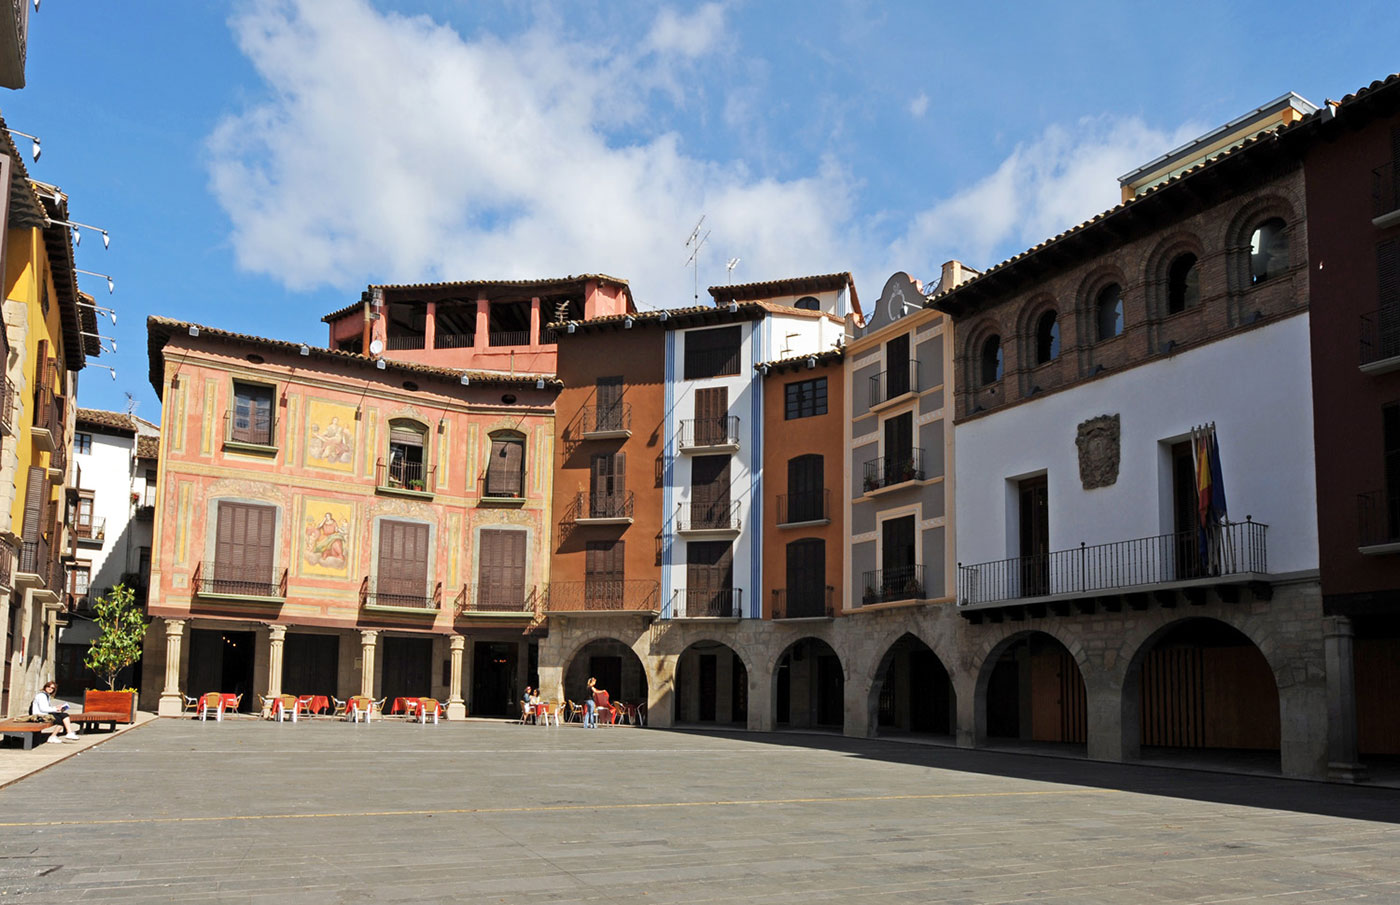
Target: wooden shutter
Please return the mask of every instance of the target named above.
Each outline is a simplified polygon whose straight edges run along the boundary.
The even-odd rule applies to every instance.
[[[727,439],[728,387],[714,387],[695,390],[695,440],[698,445],[722,445]]]
[[[221,580],[262,583],[271,583],[274,557],[276,508],[272,507],[220,501],[218,505],[218,513],[216,529],[215,578]]]
[[[1377,326],[1378,330],[1376,358],[1383,359],[1400,355],[1400,240],[1393,239],[1379,244],[1376,249],[1378,298]]]
[[[737,326],[686,332],[684,341],[685,345],[684,361],[685,379],[690,380],[740,374],[739,359],[742,342],[742,327]]]
[[[886,392],[883,398],[888,399],[904,394],[910,390],[910,335],[906,333],[888,340],[885,347]]]
[[[621,515],[625,497],[625,453],[612,453],[594,454],[591,458],[591,482],[589,512],[590,517],[613,517]]]
[[[912,567],[916,562],[914,518],[909,516],[884,521],[882,525],[882,566],[887,572]]]
[[[692,459],[691,506],[692,524],[698,527],[715,526],[728,526],[730,495],[730,456],[697,456]]]
[[[493,438],[487,473],[487,486],[486,495],[496,497],[523,497],[523,442],[517,438]]]
[[[523,607],[525,586],[526,532],[489,529],[480,532],[479,595],[486,605],[498,608],[519,606]]]
[[[427,594],[429,529],[426,524],[387,520],[381,520],[376,593],[411,598],[425,598]]]
[[[788,463],[788,520],[792,522],[813,521],[823,517],[822,509],[824,482],[824,461],[822,455],[808,454],[791,459]]]
[[[415,424],[390,424],[390,443],[419,447],[424,446],[424,437],[422,428]]]
[[[619,430],[623,427],[622,420],[622,405],[623,379],[619,376],[599,378],[596,381],[596,406],[595,429],[604,431],[609,430]]]
[[[624,540],[612,540],[610,541],[588,541],[586,553],[586,577],[589,582],[621,582],[624,577]]]
[[[787,592],[791,615],[819,615],[824,607],[823,597],[825,586],[825,540],[809,538],[788,543],[786,550],[786,570]],[[810,612],[815,608],[817,612]]]
[[[25,544],[38,542],[42,533],[45,508],[45,501],[48,496],[47,469],[37,466],[31,466],[28,472],[22,532],[22,540]]]

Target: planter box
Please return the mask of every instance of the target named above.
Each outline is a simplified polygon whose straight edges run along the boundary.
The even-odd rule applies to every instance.
[[[128,691],[87,690],[84,694],[83,713],[101,713],[124,714],[124,718],[117,722],[133,723],[135,719],[137,693]]]

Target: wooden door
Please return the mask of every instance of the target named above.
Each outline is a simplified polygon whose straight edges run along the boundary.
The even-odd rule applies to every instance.
[[[713,616],[732,615],[734,610],[732,547],[729,541],[687,542],[687,586],[683,616]]]
[[[824,511],[824,457],[816,454],[807,454],[788,460],[788,496],[786,520],[793,523],[819,520],[826,517]]]
[[[415,638],[387,636],[380,639],[383,659],[381,693],[385,698],[404,697],[421,697],[431,695],[431,683],[432,640],[427,638]]]
[[[913,413],[906,413],[889,419],[884,422],[884,485],[895,483],[906,479],[913,464],[913,431]]]
[[[699,681],[698,720],[702,722],[715,722],[717,714],[717,672],[718,666],[716,654],[700,654],[698,658],[699,672]]]
[[[728,394],[728,387],[713,387],[695,390],[695,445],[704,446],[722,445],[727,442]]]
[[[596,412],[593,429],[600,431],[614,431],[623,429],[622,397],[623,393],[623,380],[621,376],[597,378],[596,382]]]
[[[589,516],[595,518],[620,517],[623,513],[625,497],[625,452],[594,454],[591,458],[591,491],[589,503]]]
[[[525,598],[526,554],[526,532],[506,530],[489,529],[480,531],[479,587],[478,602],[482,609],[501,611],[523,611]]]
[[[906,333],[889,340],[885,345],[886,389],[884,399],[894,398],[910,391],[911,387],[910,376],[911,372],[910,361],[910,335]]]
[[[338,636],[295,632],[288,632],[285,637],[283,653],[283,689],[288,693],[303,695],[309,694],[330,696],[338,694],[339,640]]]
[[[691,503],[691,523],[694,528],[727,528],[730,524],[730,455],[717,456],[697,456],[692,458]]]
[[[1199,540],[1200,536],[1197,503],[1196,476],[1191,441],[1185,441],[1171,445],[1170,453],[1172,466],[1173,533],[1172,552],[1175,575],[1178,580],[1196,577],[1200,574]]]
[[[786,579],[787,617],[812,617],[825,615],[825,541],[818,538],[807,538],[787,544]]]
[[[589,541],[586,546],[585,599],[585,609],[620,609],[622,605],[624,573],[625,543],[621,540]]]
[[[1048,483],[1045,475],[1021,481],[1019,485],[1019,521],[1021,596],[1041,596],[1049,593]]]

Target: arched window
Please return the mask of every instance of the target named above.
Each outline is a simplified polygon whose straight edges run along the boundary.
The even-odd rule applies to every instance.
[[[1195,306],[1199,300],[1199,276],[1198,259],[1195,254],[1187,252],[1176,256],[1169,265],[1167,277],[1167,314],[1175,314]]]
[[[794,303],[793,307],[800,309],[814,311],[820,311],[820,306],[819,301],[814,297],[808,296],[799,299]]]
[[[1036,323],[1035,336],[1035,361],[1037,365],[1048,363],[1058,357],[1060,349],[1060,331],[1056,311],[1050,310],[1041,314]]]
[[[500,431],[490,435],[491,445],[485,480],[485,497],[514,499],[523,498],[524,446],[524,435],[511,431]]]
[[[981,349],[979,368],[979,385],[985,386],[999,381],[1003,375],[1003,354],[999,335],[992,335],[983,342]]]
[[[429,489],[427,484],[426,427],[421,423],[407,419],[394,419],[389,422],[389,445],[386,471],[381,482],[383,486],[422,491]]]
[[[1286,223],[1280,218],[1275,217],[1264,221],[1255,228],[1250,238],[1250,284],[1255,285],[1283,274],[1288,265],[1289,251],[1288,239],[1285,233]]]
[[[1118,336],[1123,332],[1124,320],[1122,292],[1120,286],[1115,283],[1108,286],[1099,292],[1095,304],[1095,317],[1097,329],[1097,339],[1101,341]]]

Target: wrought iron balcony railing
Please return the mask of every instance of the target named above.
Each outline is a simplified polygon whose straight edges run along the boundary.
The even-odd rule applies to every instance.
[[[227,410],[225,414],[225,441],[230,442],[272,447],[276,445],[275,437],[276,417],[275,411],[258,412],[240,417],[234,410]]]
[[[1069,595],[1245,574],[1267,572],[1266,525],[1249,520],[1225,524],[1208,532],[1203,543],[1200,532],[1195,530],[1030,555],[967,566],[959,565],[959,605],[971,605],[1040,596]]]
[[[198,563],[192,578],[192,585],[198,594],[285,599],[287,592],[288,571],[284,568],[279,575],[273,570],[263,574],[257,574],[241,563],[222,563],[216,560]]]
[[[828,488],[817,491],[811,491],[779,495],[777,502],[777,524],[782,526],[830,520],[829,492]]]
[[[38,576],[47,584],[51,577],[50,565],[53,558],[47,540],[41,539],[36,541],[23,542],[21,546],[18,567],[18,572]]]
[[[581,413],[580,432],[585,438],[596,435],[612,435],[630,431],[631,413],[631,405],[625,401],[610,404],[585,407]]]
[[[675,521],[675,527],[678,532],[709,531],[740,531],[742,526],[739,514],[739,504],[733,500],[721,503],[688,503],[680,504]]]
[[[739,433],[740,419],[736,416],[724,416],[720,417],[681,420],[678,438],[678,444],[681,449],[697,449],[727,447],[737,447],[739,443]]]
[[[1391,161],[1373,170],[1373,218],[1378,218],[1390,213],[1400,210],[1400,169]]]
[[[873,407],[911,392],[918,392],[921,388],[919,377],[919,362],[911,359],[905,367],[894,368],[869,377],[870,385],[869,405]]]
[[[865,464],[863,488],[866,493],[910,481],[924,480],[926,476],[924,469],[924,450],[916,448],[902,454],[874,459]]]
[[[1360,366],[1364,367],[1388,360],[1400,357],[1400,298],[1374,311],[1361,315],[1360,320]]]
[[[434,489],[435,467],[422,462],[413,462],[402,460],[392,460],[387,462],[382,457],[376,461],[376,485],[382,489],[403,490],[424,493],[432,493]]]
[[[434,337],[434,349],[445,349],[474,348],[476,335],[474,332],[460,333],[451,333],[437,332]]]
[[[864,572],[863,582],[862,605],[867,605],[908,600],[924,599],[928,596],[925,566],[917,564]]]
[[[420,350],[426,348],[426,334],[404,334],[392,335],[386,337],[386,349],[391,351],[408,350]]]
[[[571,520],[576,522],[629,520],[633,518],[634,506],[634,494],[630,491],[602,494],[579,492],[566,514],[566,521]]]
[[[835,613],[834,590],[833,586],[827,586],[823,589],[773,589],[772,618],[776,620],[787,619],[833,617]]]
[[[105,517],[93,520],[87,524],[77,523],[71,527],[77,538],[84,540],[99,541],[105,541]]]
[[[488,344],[493,347],[502,346],[524,346],[530,344],[530,333],[528,329],[515,331],[488,331]]]
[[[670,618],[742,618],[742,588],[716,588],[714,589],[676,589],[671,597]]]
[[[594,611],[659,611],[659,584],[656,580],[634,579],[606,580],[602,579],[586,579],[581,581],[556,581],[550,583],[544,607],[546,611],[565,612]]]
[[[529,615],[538,612],[540,595],[536,586],[493,583],[474,586],[464,586],[455,600],[455,612],[459,614],[476,613],[511,614]]]
[[[360,606],[365,607],[388,607],[435,612],[441,609],[442,585],[439,581],[430,592],[428,578],[398,578],[369,575],[362,580],[360,592]]]
[[[1358,495],[1359,543],[1360,548],[1400,543],[1400,488],[1390,493],[1380,490],[1376,490]]]

